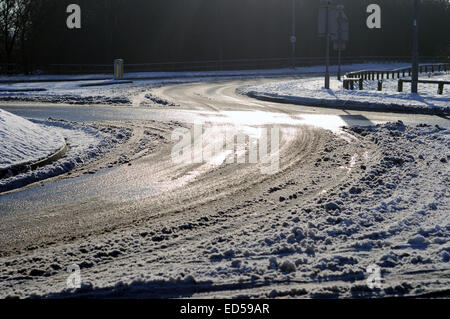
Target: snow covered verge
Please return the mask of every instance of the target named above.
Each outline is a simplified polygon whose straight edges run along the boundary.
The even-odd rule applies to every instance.
[[[45,127],[39,125],[20,117],[0,109],[0,139],[1,143],[0,150],[0,178],[9,172],[26,165],[33,164],[43,160],[59,151],[65,147],[66,143],[62,135],[58,132],[54,130],[49,130]]]
[[[272,187],[258,196],[225,210],[213,211],[207,216],[196,215],[196,221],[178,218],[180,224],[156,225],[152,222],[135,226],[132,230],[117,231],[101,236],[59,246],[51,246],[28,255],[0,258],[0,296],[57,298],[78,297],[162,297],[329,298],[406,296],[448,296],[450,284],[450,241],[449,190],[450,132],[439,127],[426,125],[408,127],[399,122],[371,127],[345,129],[360,145],[356,154],[347,139],[331,137],[315,161],[298,171],[293,167],[286,182]],[[81,289],[66,289],[66,267],[73,263],[80,265]],[[323,181],[333,179],[341,169],[348,170],[349,178],[329,189],[322,189]],[[374,266],[380,268],[380,287],[370,288],[367,280]]]
[[[315,106],[333,107],[351,109],[360,109],[382,111],[406,111],[422,113],[439,114],[450,115],[450,85],[445,86],[443,95],[437,95],[438,84],[419,84],[419,95],[408,93],[410,89],[410,84],[404,83],[404,89],[402,93],[397,92],[398,84],[398,80],[384,80],[382,93],[377,91],[377,81],[364,81],[364,90],[344,90],[342,82],[335,79],[331,79],[330,90],[325,89],[323,85],[323,78],[310,78],[290,81],[268,83],[262,85],[240,88],[238,92],[258,99],[275,101],[287,103]],[[438,73],[432,76],[425,76],[420,79],[444,80],[450,81],[450,74]]]
[[[105,75],[73,76],[35,76],[0,77],[0,81],[24,81],[20,83],[6,83],[0,84],[0,101],[9,102],[17,101],[51,103],[80,104],[91,105],[96,104],[119,105],[136,105],[136,99],[143,101],[145,105],[159,104],[146,96],[146,91],[163,84],[221,80],[241,78],[294,76],[304,76],[316,74],[321,74],[325,72],[325,66],[312,66],[293,69],[256,70],[228,71],[190,72],[174,72],[130,73],[125,75],[125,80],[133,80],[133,83],[120,82],[115,86],[113,81],[106,81]],[[355,64],[342,66],[343,72],[349,72],[364,69],[392,69],[409,66],[404,63],[376,64],[371,63],[367,64]],[[331,66],[331,72],[337,72],[337,66]]]
[[[53,151],[61,148],[61,141],[67,143],[67,150],[63,157],[47,165],[33,169],[26,165],[16,172],[11,172],[6,174],[0,178],[0,193],[25,186],[32,183],[65,173],[95,160],[101,157],[119,144],[125,142],[129,137],[129,130],[123,129],[104,127],[94,124],[85,124],[55,120],[51,119],[44,121],[35,120],[29,121],[21,119],[22,121],[26,121],[29,127],[37,127],[41,130],[33,137],[36,145],[29,145],[30,152],[33,154],[39,150],[40,144],[45,145]],[[18,160],[13,160],[14,152],[8,149],[1,149],[1,154],[2,162],[6,161],[16,163]],[[52,144],[47,136],[53,137],[56,142]],[[21,154],[26,154],[23,147],[17,151]],[[21,145],[21,142],[15,141],[14,146]],[[0,115],[7,112],[1,111]],[[18,138],[22,139],[22,135]],[[11,114],[12,117],[17,118]]]

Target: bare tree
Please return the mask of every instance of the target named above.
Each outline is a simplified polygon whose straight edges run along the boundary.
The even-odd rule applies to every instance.
[[[31,31],[32,25],[33,20],[31,16],[34,3],[38,3],[40,1],[24,0],[17,0],[18,7],[17,14],[17,32],[19,37],[20,49],[21,53],[22,63],[24,74],[29,74],[29,66],[27,54],[27,43]]]
[[[16,43],[17,37],[17,32],[18,4],[17,0],[0,0],[0,31],[2,35],[3,46],[2,47],[2,53],[4,56],[7,68],[9,74],[9,64],[11,63],[12,53]]]
[[[29,60],[27,52],[27,49],[33,29],[33,25],[38,21],[34,15],[38,14],[38,9],[42,6],[45,1],[27,0],[0,0],[0,31],[3,45],[0,49],[6,63],[8,65],[13,62],[17,62],[21,60],[21,63],[25,74],[29,74]],[[7,71],[10,73],[11,69],[8,67]],[[20,55],[20,58],[16,57]]]

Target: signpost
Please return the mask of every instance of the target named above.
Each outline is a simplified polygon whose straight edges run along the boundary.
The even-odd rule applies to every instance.
[[[335,7],[331,5],[332,0],[321,0],[321,6],[319,10],[319,36],[326,37],[326,61],[325,84],[325,88],[329,89],[330,79],[329,71],[330,55],[330,41],[333,41],[334,50],[338,51],[338,80],[341,80],[341,52],[346,49],[346,45],[349,40],[349,24],[348,19],[344,12],[344,5],[338,5]]]
[[[348,19],[344,12],[344,5],[337,5],[337,16],[336,14],[337,21],[337,36],[333,39],[334,43],[334,48],[338,53],[338,80],[341,81],[341,52],[346,49],[346,44],[349,40],[349,24]]]
[[[331,11],[331,6],[332,0],[321,0],[321,6],[319,12],[319,36],[326,36],[326,60],[325,83],[325,88],[328,89],[330,88],[330,76],[329,72],[330,56],[330,41],[332,29],[336,27],[331,18],[336,14]]]

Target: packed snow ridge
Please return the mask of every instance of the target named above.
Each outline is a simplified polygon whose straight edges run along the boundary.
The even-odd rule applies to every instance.
[[[26,165],[19,168],[14,172],[7,173],[0,177],[0,193],[5,192],[25,186],[29,184],[63,174],[77,168],[81,167],[98,159],[129,139],[131,133],[126,129],[118,128],[106,125],[88,124],[78,123],[52,119],[44,120],[32,120],[33,122],[19,118],[19,120],[27,122],[29,126],[38,128],[41,132],[41,136],[36,138],[36,142],[48,145],[42,136],[54,134],[63,141],[63,145],[67,145],[67,150],[64,154],[64,156],[45,166],[33,169]],[[1,149],[1,164],[9,157],[9,161],[13,163],[12,155],[8,153],[8,150]],[[21,154],[20,149],[16,146],[18,154]],[[55,143],[55,149],[59,150],[62,146],[56,147]],[[14,143],[10,138],[9,143]],[[18,145],[23,142],[17,141]],[[10,116],[17,117],[8,113]],[[38,148],[40,144],[36,144]],[[25,153],[25,149],[21,153]]]
[[[0,171],[6,170],[23,165],[35,163],[48,157],[62,149],[65,145],[65,138],[55,130],[48,129],[5,111],[0,109],[0,136],[1,140],[0,153]]]

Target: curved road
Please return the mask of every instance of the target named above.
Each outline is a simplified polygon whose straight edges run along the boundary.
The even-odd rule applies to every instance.
[[[74,121],[135,121],[145,127],[148,121],[167,123],[174,121],[191,124],[202,123],[206,126],[218,125],[224,128],[239,130],[248,135],[254,133],[256,128],[280,127],[280,169],[274,176],[261,174],[263,164],[251,165],[236,165],[174,163],[171,158],[172,145],[170,141],[172,126],[160,129],[167,142],[159,147],[155,154],[133,161],[131,165],[102,170],[92,175],[85,175],[68,179],[64,176],[52,179],[37,187],[31,187],[0,196],[0,252],[8,260],[18,253],[43,249],[64,242],[68,245],[92,238],[102,238],[112,232],[129,232],[136,234],[140,226],[149,224],[156,229],[169,225],[182,225],[184,221],[195,220],[203,215],[207,221],[210,212],[216,212],[244,203],[250,198],[260,201],[265,201],[258,196],[287,178],[291,172],[301,167],[305,171],[312,170],[315,158],[337,135],[346,142],[345,150],[353,154],[374,149],[372,145],[365,145],[340,130],[340,126],[370,125],[399,120],[411,125],[426,123],[450,128],[450,122],[445,118],[436,116],[350,111],[274,103],[255,100],[235,93],[236,87],[259,83],[270,80],[253,80],[184,84],[167,86],[152,90],[152,94],[181,106],[173,109],[136,107],[39,105],[35,106],[14,104],[2,106],[7,111],[29,118],[44,119],[49,117]],[[335,172],[330,180],[315,182],[316,186],[308,196],[312,198],[350,178],[345,171]],[[208,134],[203,142],[207,144],[216,143],[216,137]],[[211,226],[208,231],[198,233],[199,238],[208,235],[215,227]],[[234,221],[244,222],[241,216]],[[236,155],[224,154],[223,158]],[[171,245],[178,245],[175,239]]]
[[[436,124],[450,129],[450,121],[445,118],[437,116],[371,112],[351,111],[283,104],[256,100],[235,93],[237,87],[274,80],[254,80],[183,84],[166,86],[152,90],[152,94],[182,106],[176,109],[119,107],[105,106],[94,107],[49,105],[30,106],[10,105],[1,108],[24,117],[40,119],[53,118],[74,121],[177,121],[190,124],[197,123],[238,126],[245,131],[245,127],[274,126],[289,128],[290,132],[285,134],[284,147],[291,148],[295,138],[287,138],[288,134],[301,136],[305,132],[318,132],[310,129],[306,130],[304,125],[339,132],[340,126],[369,125],[401,120],[406,124],[415,125],[421,123]],[[86,175],[76,178],[59,180],[53,183],[46,182],[43,186],[0,196],[0,219],[3,219],[1,247],[12,243],[3,240],[9,226],[5,221],[6,217],[15,219],[21,216],[28,221],[30,211],[36,216],[36,211],[58,211],[62,212],[79,211],[80,207],[88,211],[95,210],[107,203],[107,207],[139,200],[141,204],[133,210],[138,210],[145,206],[145,200],[161,197],[161,193],[182,187],[199,174],[203,174],[211,168],[194,166],[178,168],[184,174],[173,176],[175,171],[170,159],[170,148],[165,148],[156,162],[142,161],[131,167],[125,166],[101,171],[94,175]],[[23,240],[15,236],[16,240],[23,242]],[[171,132],[166,132],[169,140]]]

